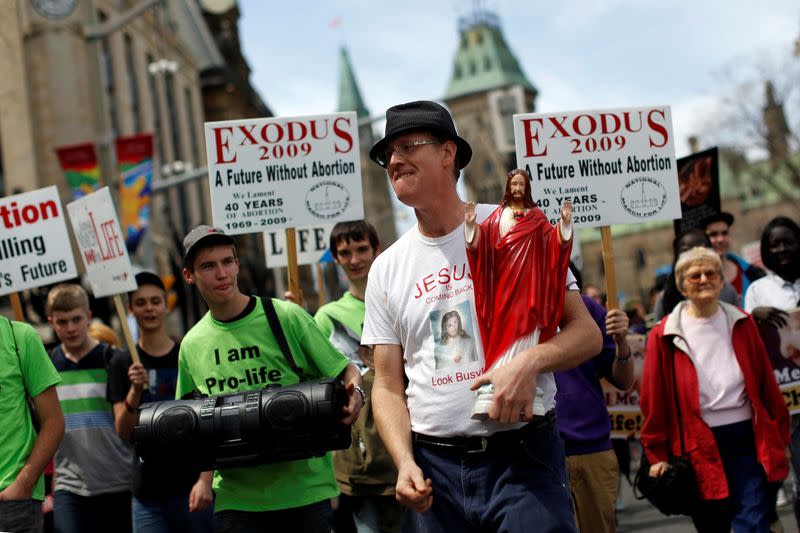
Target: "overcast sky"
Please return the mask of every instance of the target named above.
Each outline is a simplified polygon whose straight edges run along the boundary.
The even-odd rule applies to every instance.
[[[687,136],[700,130],[708,114],[714,111],[722,83],[720,73],[727,66],[752,60],[757,55],[786,56],[800,33],[800,4],[792,0],[727,0],[723,1],[601,0],[524,1],[494,0],[481,3],[500,17],[504,35],[530,81],[539,89],[538,112],[649,105],[671,104],[678,157],[688,154]],[[332,112],[336,109],[338,86],[338,50],[343,44],[348,50],[365,103],[373,115],[381,115],[393,104],[419,99],[441,99],[449,81],[458,40],[457,18],[472,11],[475,2],[447,0],[361,1],[352,0],[324,1],[297,0],[279,5],[261,0],[239,0],[241,42],[252,71],[251,80],[275,115],[286,116]]]

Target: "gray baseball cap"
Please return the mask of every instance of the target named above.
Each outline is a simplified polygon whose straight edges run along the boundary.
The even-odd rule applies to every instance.
[[[227,234],[220,228],[207,225],[200,225],[191,230],[185,237],[183,241],[184,253],[184,266],[189,266],[194,255],[199,249],[210,246],[217,245],[227,245],[225,244],[235,245],[233,238]]]

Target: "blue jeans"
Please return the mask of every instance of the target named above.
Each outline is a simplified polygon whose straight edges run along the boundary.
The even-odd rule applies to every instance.
[[[87,497],[78,495],[68,491],[56,490],[54,496],[54,528],[56,533],[104,533],[108,532],[131,533],[131,496],[130,492],[113,493]]]
[[[148,500],[140,500],[134,497],[132,509],[133,531],[139,533],[211,533],[213,520],[213,506],[203,511],[189,512],[188,496],[181,496],[167,497]]]
[[[330,533],[333,522],[333,513],[330,501],[326,499],[309,505],[277,511],[252,512],[229,510],[221,511],[214,514],[214,533],[284,533],[288,532],[307,533]]]
[[[704,502],[692,518],[696,528],[701,532],[730,531],[731,527],[735,533],[743,532],[752,533],[769,533],[771,512],[774,504],[774,489],[769,486],[763,466],[758,462],[751,419],[741,422],[711,428],[721,457],[728,484],[729,496],[728,500],[713,500]]]
[[[419,529],[424,532],[479,532],[484,531],[507,532],[577,532],[567,479],[563,445],[554,418],[533,422],[516,432],[520,436],[497,447],[489,446],[485,452],[470,453],[459,450],[425,445],[416,441],[414,445],[414,458],[426,477],[432,478],[433,506],[428,512],[417,514]]]
[[[19,533],[40,533],[42,526],[42,500],[26,499],[24,500],[8,500],[0,501],[0,531],[9,531]]]

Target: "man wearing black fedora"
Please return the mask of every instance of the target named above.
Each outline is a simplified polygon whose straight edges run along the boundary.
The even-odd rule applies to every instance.
[[[387,109],[385,135],[370,151],[370,159],[385,168],[397,198],[415,210],[417,225],[374,260],[369,276],[362,344],[373,346],[376,375],[372,395],[376,425],[398,468],[396,498],[416,511],[423,531],[528,531],[532,526],[543,531],[575,531],[566,475],[563,446],[555,424],[553,370],[572,368],[601,350],[601,334],[583,305],[570,274],[560,332],[549,341],[521,353],[508,364],[482,376],[484,363],[463,231],[465,205],[455,190],[460,171],[469,163],[472,153],[469,143],[458,135],[449,112],[437,103],[419,100]],[[446,315],[460,317],[465,339],[473,342],[478,358],[436,358],[442,352]],[[470,416],[475,397],[470,387],[488,377],[496,392],[488,421],[473,420]],[[537,382],[546,384],[545,415],[533,417],[531,411]],[[477,204],[477,223],[483,221],[497,206]]]
[[[739,256],[730,251],[731,240],[730,235],[730,229],[734,222],[734,216],[727,212],[719,212],[706,218],[702,224],[714,250],[719,254],[722,261],[724,278],[727,283],[733,286],[737,293],[738,299],[737,305],[743,308],[745,295],[750,284],[766,274],[763,270],[749,263]]]

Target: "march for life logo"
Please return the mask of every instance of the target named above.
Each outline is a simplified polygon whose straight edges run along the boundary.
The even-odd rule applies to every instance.
[[[67,205],[68,213],[90,284],[95,297],[102,297],[136,290],[137,286],[114,204],[108,187],[103,187],[95,192],[85,196]]]
[[[56,185],[29,192],[10,196],[0,199],[0,290],[0,296],[71,279],[77,276],[76,268],[68,235],[65,217]]]

